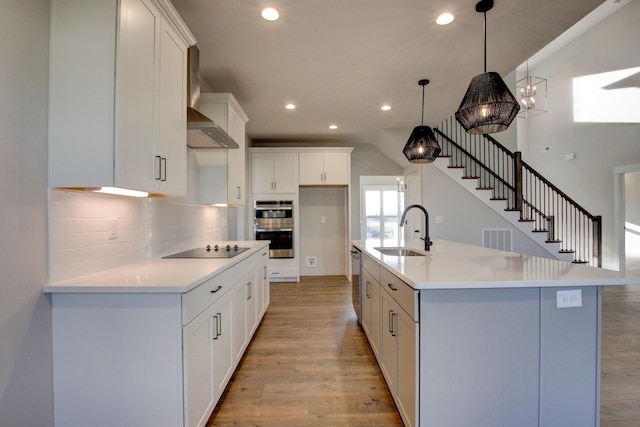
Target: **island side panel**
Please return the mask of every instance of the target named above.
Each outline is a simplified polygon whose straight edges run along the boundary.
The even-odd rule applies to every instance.
[[[540,426],[578,426],[583,427],[596,426],[599,412],[599,402],[600,312],[599,307],[600,287],[587,287],[573,288],[542,288],[541,293],[541,371]],[[582,307],[556,308],[556,292],[567,289],[582,291]]]
[[[539,357],[539,329],[540,325],[539,288],[521,288],[517,289],[420,290],[420,426],[475,427],[513,426],[526,427],[538,427]]]
[[[173,427],[183,425],[181,294],[53,294],[54,397],[56,426],[65,427],[100,425],[130,427]]]

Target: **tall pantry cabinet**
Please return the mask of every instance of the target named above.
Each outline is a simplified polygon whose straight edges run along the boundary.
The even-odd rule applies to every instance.
[[[88,0],[82,1],[52,0],[50,80],[50,187],[83,188],[110,186],[133,189],[164,195],[186,196],[186,49],[196,41],[168,0]]]

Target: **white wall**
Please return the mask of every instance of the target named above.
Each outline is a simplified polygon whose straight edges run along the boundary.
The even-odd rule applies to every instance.
[[[399,177],[403,175],[403,169],[396,163],[372,144],[353,144],[354,149],[351,156],[351,227],[350,232],[352,240],[359,240],[361,236],[360,211],[360,176],[390,176]]]
[[[549,254],[532,241],[529,237],[513,226],[507,221],[449,177],[432,165],[424,165],[423,176],[423,205],[429,213],[430,239],[444,239],[478,246],[482,246],[482,229],[512,229],[513,243],[513,252],[549,258]],[[443,220],[441,224],[436,223],[436,216],[441,216]]]
[[[42,293],[42,287],[47,281],[47,110],[48,96],[49,0],[3,1],[0,16],[0,133],[0,258],[0,425],[10,427],[48,427],[53,425],[51,310],[48,300]]]
[[[50,281],[55,282],[138,261],[151,257],[162,256],[199,246],[227,240],[227,208],[181,204],[179,199],[138,199],[97,194],[52,190],[50,212],[51,263]],[[117,239],[110,239],[108,234],[109,220],[117,222]]]
[[[531,74],[548,79],[548,112],[526,120],[518,119],[518,129],[520,149],[523,153],[523,159],[591,213],[603,216],[603,267],[617,268],[618,257],[614,232],[614,167],[640,163],[640,123],[577,123],[573,121],[573,78],[640,66],[637,42],[640,38],[640,2],[632,1],[601,23],[531,70]],[[575,153],[575,160],[569,160],[564,157],[569,153]],[[542,152],[544,146],[550,146],[550,151]],[[637,109],[640,99],[638,95],[638,103],[629,107]]]
[[[332,275],[345,275],[345,268],[346,250],[345,245],[346,225],[345,221],[347,208],[346,199],[346,188],[342,187],[300,188],[299,197],[299,204],[300,240],[299,244],[300,252],[300,275],[305,276]],[[316,257],[317,261],[316,267],[306,267],[306,258],[310,256]],[[320,221],[323,216],[325,222]]]

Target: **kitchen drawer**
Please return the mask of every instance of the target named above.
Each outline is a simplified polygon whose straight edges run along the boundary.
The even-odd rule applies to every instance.
[[[381,282],[380,277],[381,266],[374,260],[368,256],[363,253],[362,256],[362,267],[370,273],[377,282]]]
[[[382,287],[407,313],[414,321],[418,322],[418,291],[414,289],[384,268],[382,268],[380,272],[381,278],[380,283]]]
[[[234,266],[222,272],[210,279],[204,282],[190,291],[182,295],[182,325],[186,325],[209,306],[215,302],[223,295],[232,288],[235,283],[235,272],[237,268]]]

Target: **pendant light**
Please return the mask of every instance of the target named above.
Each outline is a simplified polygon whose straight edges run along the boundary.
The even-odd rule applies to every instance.
[[[422,117],[421,126],[416,126],[413,130],[403,150],[404,156],[412,163],[431,163],[436,159],[441,150],[432,130],[429,126],[424,126],[424,92],[425,86],[429,83],[429,79],[421,79],[418,83],[422,88]]]
[[[484,73],[475,76],[471,81],[458,110],[455,114],[457,120],[469,134],[488,134],[502,131],[508,128],[520,109],[520,105],[497,72],[487,72],[486,47],[486,12],[492,9],[494,4],[494,0],[482,0],[476,4],[476,11],[484,14]]]

